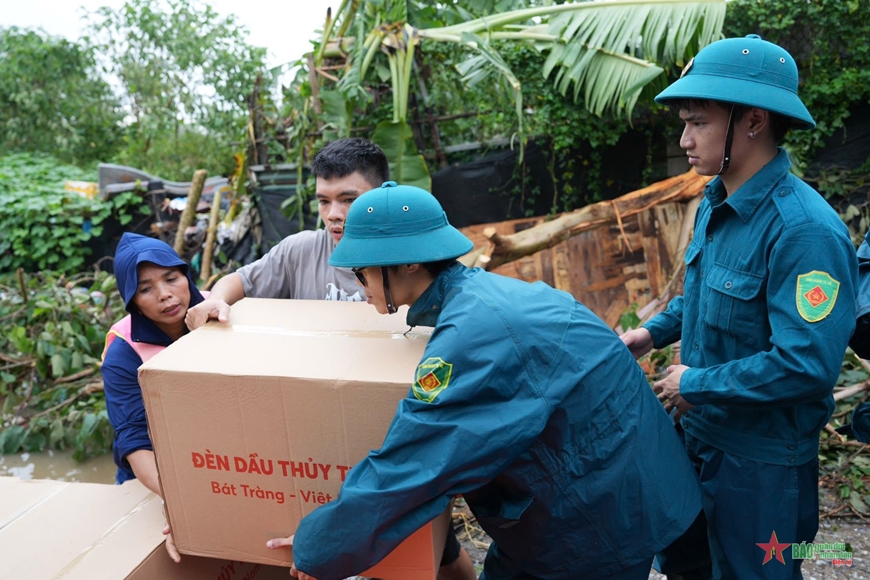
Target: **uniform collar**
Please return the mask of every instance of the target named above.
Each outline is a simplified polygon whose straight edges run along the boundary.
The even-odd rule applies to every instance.
[[[719,176],[709,182],[705,190],[705,195],[714,208],[724,202],[731,206],[743,222],[747,222],[780,181],[789,173],[791,164],[787,152],[780,147],[777,155],[748,180],[733,194],[729,198]]]
[[[130,329],[131,339],[135,342],[141,342],[158,345],[165,346],[172,344],[173,340],[152,321],[143,315],[133,312],[131,315],[131,331]],[[185,329],[185,334],[187,333],[187,329]]]
[[[452,280],[465,266],[457,262],[440,273],[430,285],[411,306],[408,312],[406,320],[409,326],[421,326],[434,327],[441,311],[446,292],[450,286]]]

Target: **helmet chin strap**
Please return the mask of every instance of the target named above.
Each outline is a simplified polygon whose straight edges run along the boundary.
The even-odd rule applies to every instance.
[[[393,314],[397,312],[397,308],[394,306],[392,297],[389,285],[388,272],[388,268],[385,266],[381,266],[381,271],[382,275],[384,296],[386,304],[387,309],[389,314]]]
[[[733,112],[734,106],[732,103],[730,110],[725,142],[725,146],[719,172],[715,175],[722,175],[727,172],[728,168],[730,167],[731,157],[731,151],[734,133],[734,127]]]

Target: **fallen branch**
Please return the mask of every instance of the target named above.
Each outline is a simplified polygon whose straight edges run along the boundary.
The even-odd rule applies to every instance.
[[[846,441],[840,441],[830,438],[827,439],[822,439],[820,442],[821,445],[828,447],[846,447],[859,448],[863,449],[867,445],[856,441],[844,440]]]
[[[828,512],[824,512],[820,514],[820,519],[823,519],[827,517],[833,517],[843,510],[850,506],[844,503],[836,508]]]
[[[481,535],[485,536],[487,533],[478,526],[475,518],[463,512],[454,512],[453,517],[461,520],[461,524],[468,539],[476,548],[485,550],[489,548],[489,544],[485,542],[482,542],[475,538],[475,535]]]
[[[479,262],[479,256],[486,255],[491,258],[482,265],[488,270],[493,270],[502,265],[539,251],[553,247],[566,240],[581,233],[615,222],[620,226],[623,238],[627,241],[622,225],[624,218],[643,212],[661,203],[691,200],[699,196],[709,179],[691,171],[625,195],[619,198],[589,205],[509,236],[500,234],[491,226],[482,233],[493,247],[479,254],[477,249],[472,251],[477,257],[466,262]]]
[[[854,453],[845,460],[842,464],[837,471],[837,475],[841,475],[844,470],[847,466],[851,464],[852,460],[864,451],[864,447],[866,447],[866,444],[862,444],[862,447],[860,448]]]
[[[824,430],[830,435],[837,438],[841,444],[846,442],[845,437],[841,434],[837,432],[835,428],[829,423],[825,425]]]
[[[64,401],[50,408],[35,414],[29,418],[29,422],[33,420],[64,408],[70,405],[82,396],[91,394],[98,391],[103,390],[103,384],[101,380],[100,382],[90,383],[80,388],[75,394]]]
[[[33,361],[21,361],[23,362],[11,363],[7,364],[1,367],[0,366],[0,371],[5,371],[10,369],[19,367],[24,366],[32,366],[34,365]]]
[[[9,313],[2,317],[0,317],[0,321],[6,320],[8,318],[13,318],[20,314],[21,313],[26,310],[27,306],[26,302],[24,305],[17,310],[13,312]],[[25,299],[26,301],[26,296]]]
[[[833,397],[835,401],[840,401],[866,390],[870,389],[870,379],[869,379],[862,382],[843,389],[834,393]]]
[[[72,382],[91,375],[96,371],[96,367],[91,367],[78,372],[55,380],[54,383],[55,385]]]

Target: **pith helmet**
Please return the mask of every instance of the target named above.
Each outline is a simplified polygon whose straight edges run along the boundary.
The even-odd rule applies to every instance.
[[[798,84],[798,71],[794,60],[787,51],[775,44],[762,40],[760,36],[753,34],[745,37],[720,40],[703,48],[685,68],[680,78],[655,97],[656,102],[663,103],[676,99],[713,100],[763,109],[789,117],[795,129],[810,129],[815,127],[815,122],[797,94]]]
[[[400,185],[388,180],[379,188],[367,192],[354,201],[347,215],[343,236],[329,260],[329,265],[341,267],[391,266],[438,261],[458,257],[472,250],[473,243],[450,224],[440,204],[428,191],[412,186]]]

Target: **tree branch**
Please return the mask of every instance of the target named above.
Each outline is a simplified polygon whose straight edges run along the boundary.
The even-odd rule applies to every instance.
[[[492,226],[483,231],[492,247],[491,252],[483,252],[491,257],[485,267],[488,271],[523,257],[554,246],[576,235],[642,212],[658,204],[690,200],[698,196],[710,178],[697,175],[693,170],[684,174],[670,178],[612,200],[608,200],[587,206],[573,212],[563,214],[555,219],[511,235],[500,235]],[[478,250],[473,250],[474,257],[463,257],[463,263],[475,263],[481,254]]]

